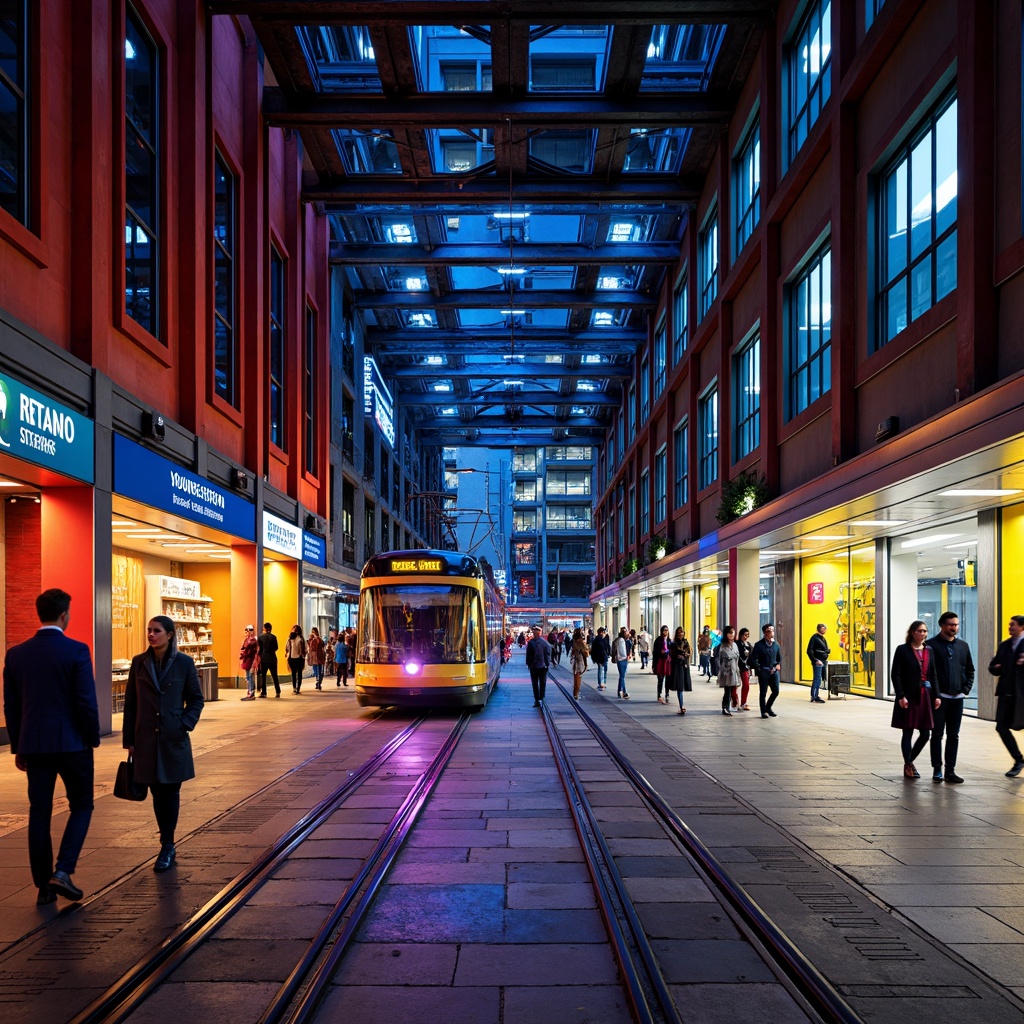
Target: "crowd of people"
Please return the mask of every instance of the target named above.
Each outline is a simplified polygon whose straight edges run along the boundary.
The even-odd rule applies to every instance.
[[[330,629],[326,640],[322,637],[317,627],[312,627],[306,638],[300,625],[296,624],[292,628],[285,643],[285,655],[291,677],[293,695],[300,695],[305,668],[310,667],[316,690],[322,690],[324,681],[334,677],[337,687],[347,687],[349,677],[354,674],[355,632],[352,628]],[[278,670],[279,641],[270,622],[264,622],[261,635],[257,636],[253,625],[246,625],[239,653],[239,666],[245,677],[247,693],[241,700],[246,701],[267,697],[267,677],[269,673],[277,697],[282,696]]]

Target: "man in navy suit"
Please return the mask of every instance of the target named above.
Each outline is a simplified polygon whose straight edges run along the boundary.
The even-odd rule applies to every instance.
[[[58,589],[49,589],[36,598],[36,610],[42,626],[32,638],[7,650],[3,672],[4,712],[17,769],[27,772],[30,809],[28,831],[29,855],[33,880],[38,889],[37,905],[53,903],[59,894],[70,900],[81,900],[83,893],[71,881],[93,812],[94,748],[99,746],[99,720],[94,677],[88,646],[64,635],[69,619],[70,594]],[[50,827],[54,790],[58,775],[64,783],[70,812],[54,867]]]

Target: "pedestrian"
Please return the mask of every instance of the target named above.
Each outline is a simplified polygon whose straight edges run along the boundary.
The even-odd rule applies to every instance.
[[[258,638],[259,651],[258,656],[259,668],[257,673],[259,682],[259,697],[267,698],[267,673],[269,672],[275,688],[275,696],[279,698],[281,693],[278,671],[278,660],[277,653],[279,648],[278,639],[272,631],[272,626],[271,622],[264,622],[263,631]]]
[[[750,711],[751,707],[746,700],[751,691],[751,651],[755,648],[751,641],[751,631],[744,626],[736,637],[736,645],[739,649],[739,706],[738,711]]]
[[[156,873],[168,870],[176,861],[175,834],[179,815],[181,783],[195,777],[190,738],[204,708],[204,698],[193,659],[177,649],[175,623],[168,616],[157,615],[147,625],[148,651],[133,657],[125,690],[122,741],[134,763],[134,781],[150,789],[161,845],[154,866]]]
[[[52,904],[59,895],[75,902],[84,895],[72,880],[93,813],[94,749],[101,741],[94,675],[88,646],[66,636],[70,615],[70,595],[55,587],[38,595],[35,604],[40,627],[33,637],[7,650],[3,671],[4,715],[16,768],[26,773],[29,805],[28,840],[30,869],[37,892],[36,905]],[[54,791],[58,775],[62,781],[70,810],[54,864],[50,829]]]
[[[601,690],[607,689],[607,679],[608,663],[611,653],[611,646],[607,634],[606,628],[602,626],[598,629],[590,648],[592,660],[596,668],[596,689]]]
[[[958,637],[959,619],[955,612],[945,611],[939,617],[939,633],[926,641],[934,654],[936,689],[940,702],[933,715],[934,724],[930,744],[930,751],[934,782],[944,782],[957,785],[965,780],[955,772],[958,754],[959,736],[963,715],[964,699],[972,690],[975,677],[975,667],[969,645]],[[945,734],[945,751],[943,757],[943,734]]]
[[[678,714],[682,716],[686,714],[686,710],[684,702],[684,693],[692,689],[690,670],[690,665],[692,658],[692,650],[682,627],[677,627],[670,648],[672,669],[670,677],[666,682],[667,687],[677,693],[679,708]]]
[[[739,664],[740,654],[736,639],[736,628],[731,625],[725,625],[723,632],[722,641],[716,651],[719,664],[718,677],[718,684],[722,689],[722,714],[730,718],[732,714],[730,707],[737,704],[736,689],[741,683]]]
[[[336,674],[335,651],[337,643],[337,629],[330,628],[325,648],[325,656],[324,675],[328,677]]]
[[[526,643],[526,638],[525,631],[520,631],[517,639],[517,643],[520,648],[524,648]]]
[[[307,646],[300,626],[296,624],[292,628],[285,644],[286,657],[289,666],[294,694],[300,694],[302,677],[307,651]]]
[[[658,636],[653,641],[653,671],[656,675],[657,681],[656,697],[659,704],[668,705],[669,680],[672,672],[671,643],[668,625],[662,625]],[[664,686],[664,699],[662,694]]]
[[[349,634],[347,629],[339,634],[336,642],[335,653],[336,687],[348,687],[349,669],[350,659],[352,655],[352,650],[349,640]]]
[[[711,643],[710,628],[705,625],[697,641],[697,650],[699,662],[699,666],[698,675],[704,675],[711,676],[710,667]]]
[[[893,709],[891,726],[902,730],[901,749],[904,761],[904,778],[916,779],[921,776],[914,765],[917,756],[928,743],[933,723],[933,712],[941,703],[936,690],[935,653],[926,643],[927,627],[921,620],[914,620],[908,629],[905,642],[895,648],[890,675],[896,698]],[[912,742],[915,729],[919,734],[918,739]]]
[[[762,638],[753,645],[749,659],[751,671],[756,675],[759,686],[759,704],[762,719],[778,717],[771,708],[779,694],[780,688],[781,650],[774,637],[775,633],[773,624],[767,623],[762,628]],[[768,692],[772,695],[766,699]]]
[[[1024,768],[1024,756],[1010,730],[1024,730],[1024,615],[1011,616],[1008,627],[1009,637],[1001,642],[989,665],[989,672],[998,677],[995,693],[997,699],[996,716],[996,730],[1014,761],[1013,766],[1004,774],[1009,778],[1016,778]]]
[[[325,667],[326,657],[326,647],[317,627],[311,627],[307,645],[308,660],[315,682],[315,689],[321,690]]]
[[[637,646],[637,633],[635,629],[630,629],[628,632],[629,655],[628,656],[630,661],[636,660]]]
[[[578,702],[582,684],[582,676],[588,666],[588,659],[590,652],[583,635],[582,629],[577,627],[572,634],[570,652],[570,665],[573,676],[573,696]]]
[[[526,664],[530,674],[534,697],[534,707],[539,707],[541,701],[545,700],[546,679],[552,660],[553,646],[543,637],[540,625],[532,627],[533,636],[526,646]]]
[[[255,700],[255,686],[258,663],[259,642],[255,634],[254,625],[246,625],[245,634],[239,652],[239,665],[245,675],[247,690],[247,695],[240,700]]]
[[[552,627],[547,636],[547,640],[548,644],[551,649],[551,662],[554,664],[560,664],[561,654],[561,644],[558,631]]]
[[[625,681],[630,649],[627,629],[623,625],[612,644],[611,659],[616,666],[618,675],[617,698],[622,699],[629,699]]]
[[[818,703],[826,703],[820,697],[820,688],[826,672],[830,649],[825,637],[827,626],[823,623],[819,623],[807,644],[806,653],[812,664],[812,683],[810,695],[811,702]]]
[[[647,666],[650,656],[652,639],[651,635],[644,626],[637,635],[637,648],[639,653],[641,664],[641,670],[645,670]],[[663,629],[668,627],[662,627]]]

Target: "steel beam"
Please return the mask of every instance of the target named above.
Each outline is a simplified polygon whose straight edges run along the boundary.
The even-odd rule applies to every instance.
[[[339,265],[380,266],[419,266],[432,263],[453,266],[507,266],[510,256],[508,243],[496,241],[490,244],[462,244],[446,243],[431,247],[411,244],[386,244],[336,241],[330,243],[330,261]],[[516,267],[575,266],[579,265],[616,266],[636,264],[670,266],[678,262],[681,255],[680,243],[674,242],[634,243],[608,243],[592,247],[553,242],[549,244],[528,243],[515,245],[512,252]],[[516,292],[524,291],[516,281]]]
[[[386,377],[401,381],[405,379],[422,379],[436,369],[437,376],[446,379],[483,379],[497,380],[526,378],[550,375],[553,369],[560,369],[559,364],[547,364],[543,362],[496,362],[487,364],[478,364],[462,367],[436,367],[420,365],[412,366],[388,367]],[[584,366],[573,372],[575,379],[594,380],[622,380],[632,378],[633,372],[629,365],[617,366],[604,364]]]
[[[526,310],[575,308],[628,309],[654,309],[658,298],[633,291],[594,291],[586,294],[569,291],[517,291],[512,298],[506,291],[466,290],[436,296],[424,292],[404,293],[378,293],[356,292],[352,304],[354,309],[408,309],[412,310],[455,309],[500,309],[512,307]]]

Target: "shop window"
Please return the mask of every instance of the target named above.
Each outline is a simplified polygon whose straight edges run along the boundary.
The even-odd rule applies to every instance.
[[[820,114],[831,93],[831,0],[815,0],[809,6],[787,50],[787,163],[792,163]]]
[[[676,510],[682,508],[688,503],[688,423],[684,422],[675,428],[673,439],[673,464],[675,479],[675,489],[674,502]]]
[[[30,187],[33,171],[29,113],[32,52],[29,47],[29,12],[26,0],[5,3],[0,21],[0,108],[3,112],[3,130],[0,134],[0,207],[21,223],[30,227]]]
[[[955,93],[948,93],[931,112],[918,132],[902,147],[881,175],[879,185],[878,288],[876,348],[887,343],[956,287],[957,235],[957,102]]]
[[[280,449],[286,450],[286,422],[287,392],[285,386],[285,367],[286,265],[276,248],[272,246],[270,258],[269,332],[269,363],[270,389],[269,400],[270,442]]]
[[[160,70],[159,51],[134,10],[128,6],[126,18],[124,79],[125,135],[124,195],[125,201],[125,314],[156,338],[161,336],[161,231],[163,216],[160,199],[162,153],[159,90]]]
[[[735,460],[738,461],[756,450],[760,443],[760,343],[759,334],[755,333],[734,357],[733,375],[735,392],[734,397],[734,413],[735,417],[734,432]]]
[[[236,267],[237,239],[237,181],[218,152],[214,161],[213,193],[214,197],[213,238],[213,301],[214,393],[236,409],[239,404],[237,342],[237,278]]]
[[[698,486],[701,491],[713,483],[718,479],[718,390],[716,385],[701,398],[698,406],[699,420]]]
[[[759,222],[760,210],[759,192],[760,186],[760,134],[759,123],[756,118],[740,149],[734,165],[735,208],[736,212],[736,238],[735,255],[739,254]]]
[[[700,281],[700,314],[701,318],[707,315],[717,295],[719,255],[718,222],[717,210],[713,209],[699,235],[698,246]]]
[[[788,418],[792,418],[830,390],[831,384],[831,262],[830,251],[827,247],[813,258],[790,288],[788,327],[788,361],[789,365]]]

